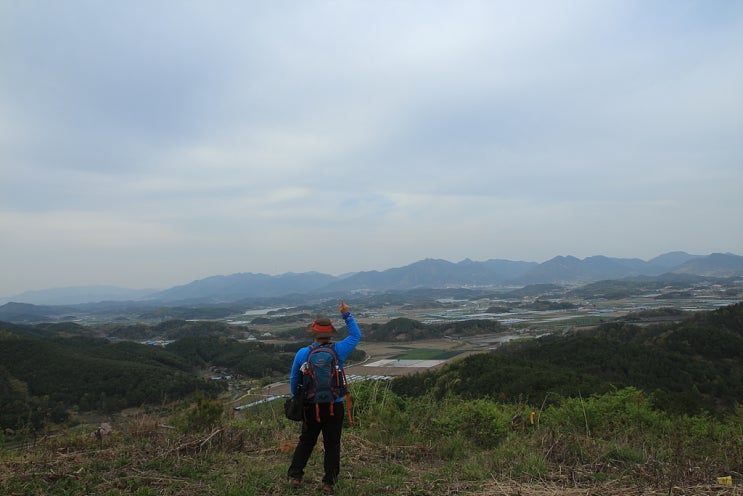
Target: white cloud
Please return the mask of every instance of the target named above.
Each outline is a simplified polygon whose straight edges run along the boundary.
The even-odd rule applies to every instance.
[[[155,247],[172,248],[187,239],[167,226],[143,219],[136,219],[129,217],[117,218],[105,213],[87,211],[59,211],[40,213],[3,213],[0,217],[0,231],[13,234],[4,238],[3,245],[8,249],[21,251],[25,247],[33,247],[37,249],[44,246],[50,246],[56,251],[113,249],[123,254],[130,251],[138,252],[146,247]]]
[[[425,257],[544,260],[558,254],[652,257],[666,250],[743,252],[742,234],[712,226],[732,225],[743,216],[743,204],[736,186],[741,180],[743,9],[737,4],[605,1],[324,2],[299,5],[293,2],[129,2],[116,4],[77,0],[71,3],[19,2],[0,5],[0,200],[3,256],[18,261],[5,269],[0,294],[78,281],[157,287],[217,273],[322,270],[334,273],[402,265]],[[36,275],[44,266],[49,279]]]

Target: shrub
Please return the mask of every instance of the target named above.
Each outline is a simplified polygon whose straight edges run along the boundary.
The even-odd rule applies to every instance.
[[[479,447],[488,448],[496,447],[509,433],[510,419],[508,415],[499,409],[498,405],[489,400],[481,399],[472,401],[450,400],[443,401],[432,423],[431,428],[438,436],[449,437],[456,434],[465,437]]]
[[[350,389],[353,406],[353,417],[356,424],[370,430],[375,430],[386,436],[392,433],[399,437],[404,435],[410,431],[410,414],[406,407],[406,402],[390,390],[388,381],[367,381],[359,383],[352,384]]]
[[[666,414],[654,409],[650,398],[643,392],[631,387],[608,393],[596,395],[587,398],[570,398],[565,400],[558,406],[551,406],[547,411],[543,422],[559,431],[568,431],[574,433],[581,433],[586,436],[603,438],[630,437],[650,431],[667,432],[669,425],[669,418]]]
[[[182,432],[187,433],[193,433],[202,432],[213,428],[222,423],[222,418],[224,411],[224,405],[220,401],[207,398],[202,392],[197,392],[191,401],[183,403],[175,412],[170,421],[177,428]]]

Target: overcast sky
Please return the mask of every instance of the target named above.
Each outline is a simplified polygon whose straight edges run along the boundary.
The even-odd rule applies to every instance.
[[[241,272],[279,273],[317,271],[333,274],[398,267],[426,258],[486,260],[496,258],[541,262],[558,255],[652,258],[668,251],[743,253],[743,2],[738,0],[352,1],[198,1],[0,0],[0,296],[32,289],[98,284],[160,289],[213,275]]]

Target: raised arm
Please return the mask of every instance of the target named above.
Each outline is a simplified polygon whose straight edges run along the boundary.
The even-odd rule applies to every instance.
[[[361,332],[359,327],[350,311],[350,308],[342,299],[339,306],[339,310],[346,324],[346,326],[349,332],[349,336],[334,345],[337,354],[340,360],[344,361],[361,340]]]

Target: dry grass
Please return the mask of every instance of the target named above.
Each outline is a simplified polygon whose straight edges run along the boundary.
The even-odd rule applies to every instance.
[[[62,433],[13,450],[0,450],[0,494],[11,496],[89,494],[114,496],[123,494],[187,496],[220,495],[279,495],[292,494],[284,475],[297,437],[298,425],[276,418],[249,424],[236,420],[196,435],[185,436],[166,426],[163,419],[142,417],[113,425],[113,432],[101,439],[91,436],[93,429]],[[475,460],[448,460],[437,454],[436,448],[420,443],[395,445],[372,441],[365,430],[356,428],[345,430],[343,449],[343,471],[336,491],[338,495],[421,495],[584,496],[671,496],[692,495],[743,496],[742,486],[723,486],[711,481],[705,485],[691,478],[670,483],[656,481],[638,472],[616,474],[611,480],[592,481],[591,467],[554,468],[536,480],[519,480],[492,473],[466,480],[462,466]],[[305,484],[299,494],[315,494],[319,488],[322,469],[322,448],[320,443],[308,466]],[[742,474],[732,474],[738,483]]]
[[[743,494],[739,487],[726,488],[719,485],[688,485],[684,487],[674,486],[666,488],[638,487],[631,483],[624,481],[617,481],[595,484],[588,487],[565,487],[555,483],[546,482],[537,484],[531,483],[520,483],[512,481],[504,482],[495,482],[484,485],[480,490],[461,492],[453,492],[448,494],[465,494],[475,496],[669,496],[696,495],[737,496]]]

